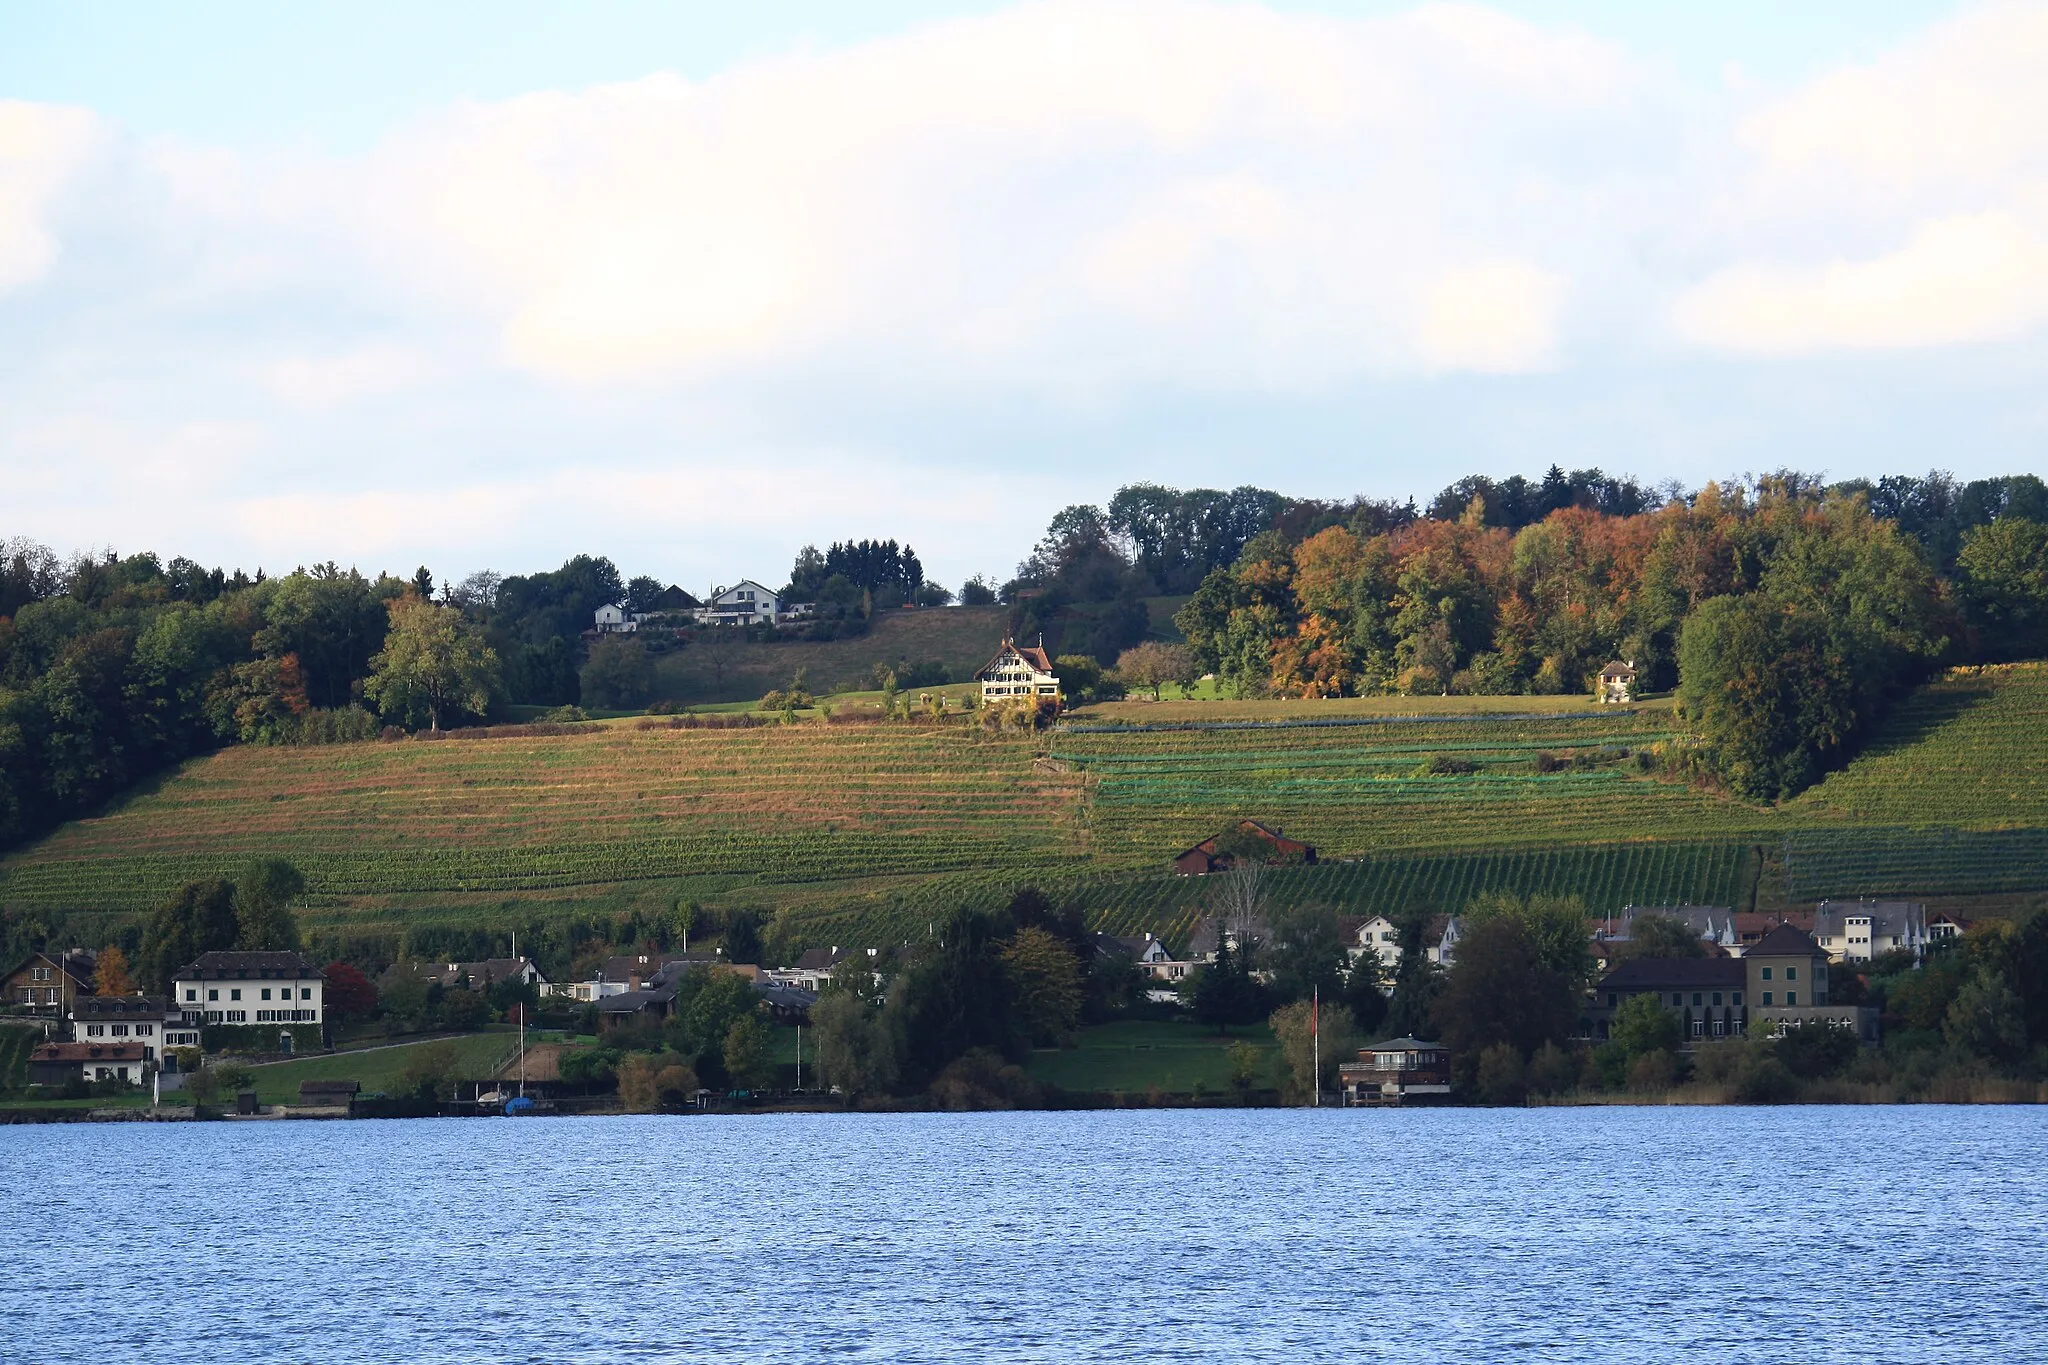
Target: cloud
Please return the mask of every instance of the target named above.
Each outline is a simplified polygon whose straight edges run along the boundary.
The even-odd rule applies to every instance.
[[[98,122],[88,110],[0,99],[0,292],[37,280],[55,260],[59,243],[48,219],[63,188],[84,162],[97,140]]]
[[[2010,213],[1994,212],[1943,219],[1922,225],[1901,249],[1873,259],[1830,262],[1817,267],[1737,266],[1717,273],[1681,301],[1677,316],[1681,333],[1703,344],[1741,351],[1789,355],[1835,348],[1933,347],[2016,337],[2048,318],[2048,241]]]
[[[1503,260],[1482,262],[1443,272],[1428,288],[1419,335],[1420,350],[1427,360],[1441,369],[1516,374],[1546,368],[1553,364],[1557,347],[1556,329],[1563,284],[1558,276],[1521,262]]]

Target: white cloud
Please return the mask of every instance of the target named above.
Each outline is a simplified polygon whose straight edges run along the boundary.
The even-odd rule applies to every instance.
[[[2018,335],[2048,319],[2048,241],[2011,214],[1995,212],[1937,220],[1921,226],[1901,249],[1873,259],[1829,262],[1817,267],[1738,266],[1719,272],[1682,300],[1677,316],[1681,332],[1699,342],[1732,350],[1790,354],[1836,348],[1928,347],[1997,340]]]
[[[58,243],[49,220],[57,195],[85,161],[96,140],[97,120],[86,110],[0,99],[0,292],[40,278],[57,256]]]
[[[1485,261],[1445,271],[1432,282],[1426,293],[1419,335],[1420,352],[1432,364],[1445,370],[1464,369],[1489,373],[1517,373],[1549,368],[1557,351],[1557,320],[1563,284],[1557,275],[1514,260]]]

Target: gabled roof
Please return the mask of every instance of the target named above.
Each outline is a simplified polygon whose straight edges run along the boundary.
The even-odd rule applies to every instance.
[[[166,1014],[167,1004],[162,998],[143,996],[114,996],[80,995],[76,1000],[71,1014],[75,1021],[91,1021],[161,1017]]]
[[[1632,664],[1620,661],[1613,661],[1604,667],[1600,676],[1604,679],[1611,678],[1633,678],[1637,671]]]
[[[1005,638],[996,655],[976,673],[977,677],[990,671],[1003,657],[1004,653],[1015,653],[1040,673],[1050,675],[1054,673],[1054,667],[1046,651],[1041,647],[1033,646],[1029,647],[1017,645],[1014,640]]]
[[[719,589],[714,595],[713,601],[742,588],[752,588],[757,590],[759,594],[779,598],[780,594],[757,581],[749,578],[744,578],[733,584]]]
[[[829,971],[840,961],[851,955],[851,951],[835,947],[825,948],[811,948],[802,953],[794,964],[798,970],[823,972]]]
[[[1269,827],[1257,820],[1247,818],[1238,820],[1216,834],[1210,836],[1175,855],[1175,860],[1196,852],[1215,853],[1215,843],[1227,834],[1248,828],[1272,842],[1275,846],[1284,850],[1297,850],[1307,853],[1312,847],[1304,842],[1286,837],[1279,828]]]
[[[145,1044],[133,1041],[115,1042],[92,1042],[48,1043],[39,1045],[31,1052],[31,1062],[84,1063],[98,1061],[141,1061],[145,1059]]]
[[[1703,957],[1699,958],[1631,958],[1620,963],[1601,980],[1597,989],[1601,991],[1639,990],[1741,989],[1746,979],[1746,969],[1740,960],[1728,957]]]
[[[222,979],[317,979],[321,971],[300,953],[289,951],[215,951],[205,953],[173,974],[175,980]]]
[[[73,948],[58,952],[40,951],[30,953],[12,970],[5,974],[11,976],[40,962],[60,971],[87,990],[91,990],[96,969],[97,955],[92,950]]]
[[[1419,1040],[1411,1036],[1398,1038],[1372,1044],[1361,1050],[1369,1052],[1387,1051],[1446,1050],[1441,1042]]]
[[[1746,949],[1746,956],[1825,956],[1824,952],[1807,933],[1790,924],[1780,924]]]

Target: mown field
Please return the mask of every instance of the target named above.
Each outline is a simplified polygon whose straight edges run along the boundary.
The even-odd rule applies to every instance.
[[[1485,889],[1575,891],[1597,912],[1625,905],[1853,895],[2015,893],[2048,889],[2048,667],[2025,665],[1953,676],[1919,693],[1855,763],[1782,808],[1757,807],[1642,773],[1627,755],[1665,742],[1675,724],[1668,708],[1432,706],[1426,714],[1308,702],[1218,720],[1210,703],[1147,705],[1135,729],[1130,707],[1081,714],[1070,728],[1044,736],[991,736],[960,726],[801,723],[745,730],[646,729],[620,722],[570,734],[227,751],[192,763],[98,819],[76,822],[0,863],[0,907],[113,920],[150,909],[181,880],[228,872],[251,853],[288,856],[309,875],[313,923],[330,930],[427,922],[513,924],[541,915],[665,908],[684,898],[784,913],[810,942],[892,941],[951,904],[997,903],[1026,882],[1078,899],[1105,928],[1176,934],[1202,911],[1203,883],[1167,875],[1171,856],[1238,816],[1259,817],[1319,846],[1326,864],[1277,876],[1276,896],[1361,910],[1426,903],[1448,908]],[[1469,774],[1429,775],[1436,756],[1473,764]],[[1567,760],[1562,771],[1538,772],[1537,755]]]
[[[252,1086],[263,1104],[296,1104],[302,1081],[352,1079],[360,1082],[363,1094],[402,1092],[404,1073],[424,1048],[447,1049],[453,1056],[457,1076],[466,1080],[489,1079],[517,1050],[515,1033],[499,1031],[319,1055],[250,1067]]]
[[[821,696],[839,687],[866,688],[876,664],[939,662],[955,677],[965,677],[989,661],[999,643],[1008,608],[991,606],[893,610],[877,613],[867,635],[824,643],[794,640],[765,643],[696,644],[661,655],[657,660],[655,696],[688,703],[756,700],[769,690],[785,687],[800,668],[810,689]]]
[[[1271,1088],[1279,1085],[1279,1047],[1269,1027],[1260,1025],[1219,1035],[1212,1029],[1186,1022],[1126,1021],[1080,1029],[1077,1048],[1034,1052],[1027,1069],[1034,1079],[1076,1092],[1119,1092],[1140,1098],[1155,1089],[1164,1095],[1231,1094],[1228,1048],[1239,1041],[1248,1042],[1259,1050],[1261,1063],[1255,1088]]]

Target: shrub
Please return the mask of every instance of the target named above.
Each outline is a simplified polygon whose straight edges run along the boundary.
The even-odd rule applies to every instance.
[[[1798,1093],[1798,1081],[1784,1064],[1772,1056],[1763,1056],[1741,1070],[1736,1083],[1736,1097],[1747,1104],[1771,1104],[1789,1102]]]
[[[1677,1082],[1677,1061],[1669,1051],[1658,1050],[1638,1057],[1629,1068],[1628,1085],[1631,1090],[1652,1093],[1668,1090]]]
[[[1568,761],[1556,754],[1545,751],[1540,751],[1533,756],[1533,770],[1540,775],[1552,774],[1561,770],[1568,766]]]
[[[1795,1078],[1814,1079],[1832,1075],[1844,1068],[1856,1055],[1859,1045],[1855,1032],[1847,1028],[1824,1024],[1810,1024],[1786,1029],[1773,1048],[1774,1055]]]
[[[1529,1087],[1527,1068],[1518,1048],[1509,1043],[1498,1043],[1484,1049],[1479,1056],[1477,1085],[1480,1098],[1485,1104],[1501,1106],[1519,1106],[1526,1103]]]
[[[1439,753],[1430,757],[1417,771],[1420,776],[1453,776],[1470,775],[1479,771],[1479,763],[1450,754]]]
[[[1566,1093],[1576,1086],[1580,1072],[1580,1064],[1573,1054],[1553,1041],[1545,1043],[1531,1058],[1528,1068],[1528,1082],[1531,1090],[1543,1095],[1557,1095]],[[1484,1067],[1482,1058],[1482,1084],[1484,1076]]]

